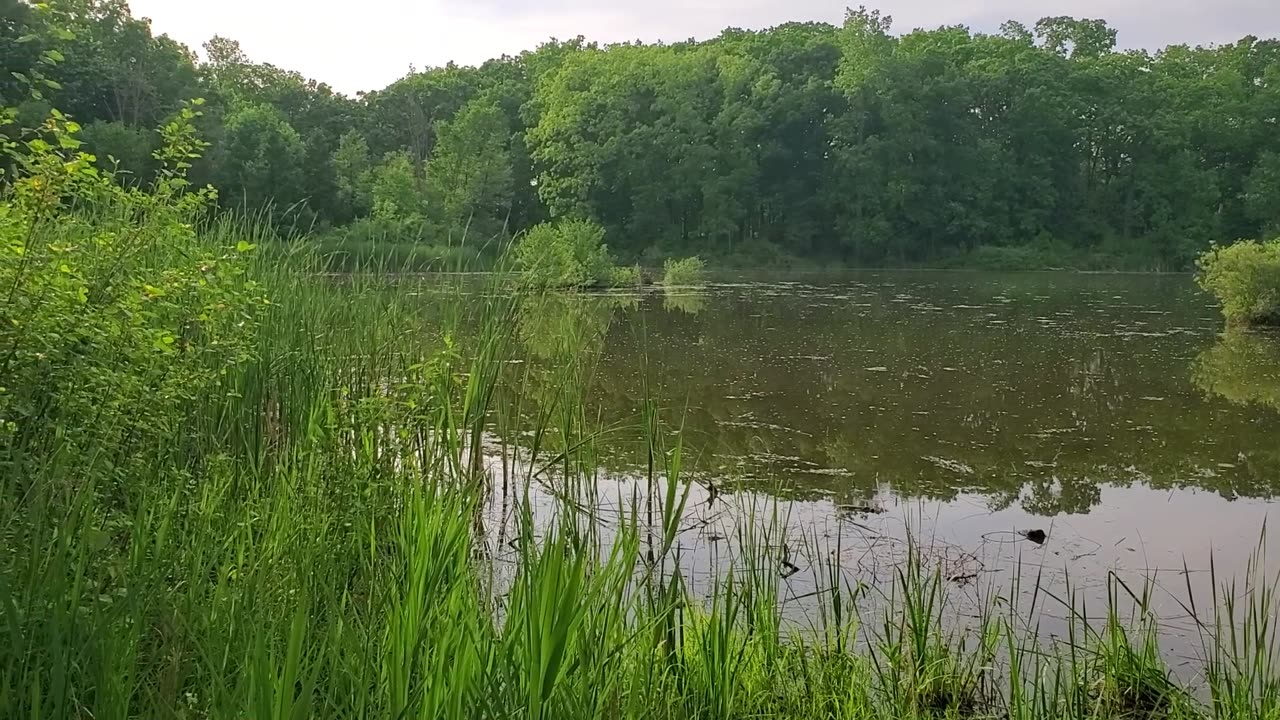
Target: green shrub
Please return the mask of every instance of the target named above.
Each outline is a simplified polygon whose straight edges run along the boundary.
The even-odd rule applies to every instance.
[[[614,288],[638,287],[643,284],[643,275],[641,269],[637,264],[632,266],[618,266],[611,268],[609,275],[608,284]]]
[[[1220,303],[1228,324],[1280,324],[1280,238],[1269,242],[1242,241],[1224,248],[1216,248],[1202,255],[1197,262],[1199,270],[1197,280],[1201,287],[1215,296]]]
[[[681,285],[695,285],[705,282],[705,263],[699,258],[695,256],[679,260],[669,259],[664,263],[664,285],[670,286]]]
[[[0,308],[0,347],[5,348],[0,386],[0,467],[13,458],[36,457],[55,448],[61,458],[100,457],[102,447],[118,453],[114,460],[81,464],[114,478],[133,471],[131,448],[174,437],[184,425],[178,413],[220,384],[228,370],[248,357],[259,317],[269,303],[260,284],[251,275],[263,233],[231,235],[219,232],[222,224],[205,222],[214,199],[213,189],[193,189],[184,172],[205,145],[195,135],[196,110],[187,106],[161,129],[157,180],[144,191],[132,177],[124,181],[95,167],[93,157],[79,150],[78,125],[55,110],[38,130],[26,130],[10,149],[16,164],[0,194],[0,284],[8,293]]]
[[[539,224],[525,233],[516,243],[515,254],[517,265],[524,273],[526,282],[538,287],[549,288],[576,288],[611,283],[614,267],[610,260],[607,247],[604,243],[605,231],[600,225],[587,220],[561,220],[553,223]]]

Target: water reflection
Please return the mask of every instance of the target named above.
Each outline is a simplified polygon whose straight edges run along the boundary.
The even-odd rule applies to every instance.
[[[1280,422],[1275,342],[1261,336],[1227,336],[1212,344],[1220,325],[1215,312],[1184,277],[938,274],[867,274],[830,280],[722,283],[704,291],[623,296],[552,296],[528,302],[520,318],[521,338],[551,369],[572,347],[598,354],[585,391],[591,413],[605,426],[632,422],[647,396],[663,401],[706,477],[720,486],[761,489],[795,498],[830,498],[835,504],[860,505],[885,496],[941,501],[984,496],[990,511],[1014,508],[1038,516],[1087,513],[1100,504],[1106,487],[1209,490],[1225,498],[1272,497],[1280,486],[1280,457],[1273,448]],[[604,465],[621,472],[644,462],[634,442],[618,442],[599,449]]]
[[[557,360],[580,355],[589,357],[602,352],[615,313],[619,308],[635,307],[639,300],[633,296],[613,295],[581,295],[562,293],[548,293],[527,298],[520,305],[518,319],[519,334],[524,345],[534,357],[549,360]]]
[[[776,522],[798,573],[778,580],[782,613],[800,624],[810,617],[825,563],[835,560],[847,584],[888,588],[908,546],[927,547],[926,564],[946,577],[950,611],[967,618],[980,608],[979,587],[1021,588],[1020,607],[1035,602],[1038,587],[1101,608],[1112,572],[1135,588],[1150,579],[1158,589],[1154,610],[1166,623],[1162,643],[1176,660],[1193,649],[1199,628],[1184,612],[1191,596],[1210,597],[1211,568],[1222,577],[1241,577],[1254,550],[1275,554],[1277,542],[1262,532],[1280,483],[1278,344],[1266,335],[1220,335],[1220,317],[1185,277],[892,273],[821,279],[720,283],[699,292],[548,296],[526,299],[519,312],[519,336],[529,359],[511,366],[523,429],[567,421],[576,430],[609,429],[572,446],[554,437],[505,436],[514,446],[540,444],[543,455],[581,470],[589,517],[607,526],[634,516],[650,497],[640,419],[648,402],[661,402],[668,426],[680,428],[695,483],[676,538],[681,566],[695,595],[734,563],[729,548],[743,527]],[[563,494],[552,472],[538,476],[528,500],[545,516],[558,513]],[[496,483],[489,524],[503,529],[514,515],[505,483]],[[1062,634],[1067,611],[1046,607],[1036,622],[1046,635]],[[1033,529],[1046,532],[1043,546],[1024,539]]]
[[[705,291],[698,290],[663,288],[663,308],[669,312],[680,312],[692,315],[698,314],[705,308],[706,302]]]
[[[1280,334],[1234,330],[1223,334],[1213,346],[1200,354],[1195,362],[1193,376],[1196,385],[1209,394],[1219,396],[1239,405],[1257,404],[1280,410]]]

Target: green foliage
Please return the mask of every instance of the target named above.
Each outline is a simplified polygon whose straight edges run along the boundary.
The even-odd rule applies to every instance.
[[[140,128],[117,122],[96,121],[83,126],[80,137],[88,151],[96,156],[100,167],[114,172],[118,179],[127,179],[145,186],[152,181],[156,169],[153,154],[155,150],[156,136],[154,131]]]
[[[399,219],[420,223],[425,220],[427,207],[424,187],[409,152],[399,151],[388,154],[381,163],[371,170],[369,176],[369,194],[372,200],[372,217],[381,220],[395,220]]]
[[[632,266],[617,266],[610,269],[609,274],[608,285],[615,288],[633,288],[642,286],[644,283],[644,277],[641,268],[637,264]]]
[[[461,243],[437,244],[426,225],[407,221],[367,218],[334,230],[316,238],[312,243],[314,250],[329,271],[337,272],[376,271],[393,273],[438,271],[465,272],[491,270],[495,259],[482,253],[482,246]]]
[[[1267,242],[1242,241],[1222,248],[1216,248],[1202,255],[1197,263],[1199,270],[1197,280],[1200,286],[1217,297],[1228,324],[1280,324],[1280,238]]]
[[[341,137],[332,161],[337,187],[337,196],[342,217],[347,220],[359,216],[367,215],[373,208],[369,174],[372,168],[369,145],[365,138],[356,131],[350,131]]]
[[[218,184],[224,197],[233,202],[240,202],[250,209],[262,208],[264,203],[273,203],[280,212],[301,198],[297,195],[303,180],[304,145],[301,137],[280,112],[268,104],[247,105],[225,119],[222,142],[217,146]]]
[[[1280,151],[1263,153],[1258,159],[1257,163],[1245,182],[1245,209],[1254,221],[1260,223],[1267,236],[1280,233]]]
[[[667,286],[698,285],[705,282],[706,271],[704,262],[699,257],[690,257],[678,260],[669,258],[664,265],[664,275],[663,284]]]
[[[706,508],[695,508],[680,433],[665,428],[652,401],[639,410],[637,443],[647,459],[646,495],[601,497],[594,445],[609,429],[594,427],[578,393],[626,295],[521,294],[496,274],[481,289],[447,276],[408,286],[363,273],[332,283],[304,244],[261,246],[271,232],[208,214],[214,196],[185,178],[201,150],[191,106],[161,127],[157,179],[148,191],[114,182],[79,145],[77,124],[55,111],[42,126],[2,141],[15,169],[0,197],[0,371],[0,620],[0,717],[188,718],[423,717],[437,718],[906,718],[1015,717],[1029,720],[1153,716],[1169,720],[1251,720],[1280,714],[1280,684],[1273,663],[1275,582],[1254,575],[1190,608],[1205,651],[1206,704],[1176,684],[1155,648],[1150,592],[1132,593],[1113,573],[1102,625],[1053,605],[1055,628],[1067,625],[1068,642],[1044,641],[1034,592],[1027,618],[1001,598],[1028,596],[1017,584],[951,628],[944,601],[949,581],[913,545],[878,610],[868,609],[842,572],[840,547],[813,547],[815,621],[792,626],[794,589],[777,578],[804,538],[788,538],[777,510],[760,514],[731,496],[720,501],[737,528],[714,565],[688,577],[680,536]],[[603,230],[589,222],[546,225],[544,245],[582,248],[603,273]],[[530,415],[527,392],[553,411]],[[496,518],[485,510],[499,496],[509,503]]]
[[[612,279],[614,267],[609,257],[608,247],[604,244],[605,233],[604,228],[588,220],[571,219],[541,224],[531,229],[517,240],[514,253],[517,265],[522,270],[525,281],[533,286],[547,288],[578,288],[606,284]]]
[[[60,448],[67,452],[183,434],[174,412],[209,391],[229,368],[246,357],[258,310],[266,301],[257,283],[246,275],[256,244],[244,238],[219,243],[194,231],[215,197],[211,189],[192,190],[184,174],[203,146],[192,133],[198,113],[187,108],[162,129],[163,146],[154,154],[160,170],[155,183],[144,190],[133,181],[126,187],[94,166],[94,157],[80,151],[79,126],[55,110],[40,129],[29,132],[9,151],[16,161],[16,174],[0,200],[0,283],[9,290],[0,317],[0,336],[6,392],[0,396],[0,422],[12,428],[16,445],[3,448],[6,457]],[[122,455],[95,457],[91,467],[110,474],[89,477],[100,482],[133,467],[126,445],[115,448]]]
[[[578,39],[469,67],[453,65],[412,72],[388,86],[350,98],[300,74],[250,59],[236,41],[218,36],[206,44],[207,63],[135,18],[119,0],[64,0],[49,4],[12,3],[0,28],[0,102],[42,118],[54,104],[82,123],[103,167],[109,153],[140,179],[147,173],[142,137],[193,97],[210,97],[211,112],[199,122],[214,146],[191,174],[218,185],[222,207],[276,210],[269,219],[280,228],[348,226],[374,216],[408,218],[438,246],[464,236],[509,239],[553,217],[591,217],[607,230],[614,253],[627,263],[696,254],[722,266],[818,265],[1056,267],[1186,270],[1218,237],[1266,238],[1280,230],[1280,141],[1273,125],[1280,98],[1280,43],[1249,37],[1227,44],[1117,52],[1115,30],[1102,20],[1055,16],[985,34],[954,26],[895,34],[889,17],[867,10],[851,10],[842,24],[789,23],[764,31],[729,30],[708,41],[660,45],[622,44],[603,47]],[[383,186],[384,206],[375,208],[373,175],[388,157],[384,174],[405,183],[400,193]]]
[[[512,133],[505,117],[498,105],[478,99],[464,106],[453,119],[441,123],[437,130],[438,139],[426,171],[443,224],[460,235],[475,233],[486,238],[499,234],[511,210],[513,172],[511,155],[508,146]]]

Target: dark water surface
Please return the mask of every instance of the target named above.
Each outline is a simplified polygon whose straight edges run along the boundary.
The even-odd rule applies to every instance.
[[[983,496],[992,508],[1019,507],[1034,515],[1085,514],[1101,504],[1104,488],[1145,488],[1164,492],[1202,490],[1227,499],[1272,497],[1280,486],[1280,336],[1223,332],[1218,312],[1185,276],[938,273],[869,274],[840,278],[714,284],[704,289],[619,297],[564,297],[528,308],[525,336],[570,335],[601,351],[589,400],[602,408],[607,421],[635,417],[647,393],[680,412],[687,444],[703,452],[698,466],[744,483],[755,481],[796,497],[828,496],[854,505],[887,492],[900,499],[952,500],[962,495]]]
[[[597,351],[587,401],[602,425],[634,423],[647,397],[659,398],[669,421],[683,424],[683,440],[699,481],[682,541],[693,570],[711,571],[717,548],[742,520],[742,506],[773,498],[790,535],[838,545],[842,568],[862,582],[901,559],[908,533],[922,539],[949,580],[999,582],[1012,566],[1057,574],[1077,587],[1102,587],[1110,570],[1150,576],[1169,586],[1169,616],[1176,616],[1185,566],[1200,586],[1213,552],[1219,573],[1242,573],[1252,553],[1268,545],[1262,532],[1280,485],[1280,336],[1224,332],[1218,311],[1187,276],[885,272],[733,279],[694,289],[612,296],[565,296],[530,303],[521,316],[521,335],[533,355],[553,360],[566,342]],[[635,443],[621,440],[600,450],[608,481],[623,486],[643,468]],[[1037,546],[1016,533],[1043,529],[1049,540]],[[789,592],[801,597],[807,590],[800,572]]]

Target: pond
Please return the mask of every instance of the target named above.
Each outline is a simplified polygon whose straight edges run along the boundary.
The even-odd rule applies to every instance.
[[[683,406],[686,442],[706,452],[711,468],[784,486],[798,495],[820,493],[855,502],[886,489],[899,498],[953,499],[963,493],[983,495],[995,507],[1019,506],[1040,516],[1087,513],[1100,504],[1103,487],[1209,491],[1226,499],[1268,497],[1280,488],[1280,346],[1265,336],[1225,335],[1216,311],[1185,277],[1029,274],[1008,276],[926,273],[865,276],[846,281],[720,284],[701,293],[653,294],[610,316],[593,396],[616,416],[636,412],[644,379],[665,404]]]
[[[908,537],[929,548],[943,575],[955,584],[1007,583],[1011,574],[1032,572],[1098,595],[1112,570],[1154,580],[1175,625],[1190,586],[1207,591],[1211,555],[1220,576],[1243,573],[1258,550],[1266,550],[1265,524],[1280,484],[1280,336],[1224,332],[1219,312],[1186,276],[908,272],[736,277],[702,287],[610,296],[563,296],[531,302],[521,314],[521,334],[533,355],[551,360],[565,344],[594,351],[585,387],[588,412],[603,428],[634,424],[648,398],[661,404],[666,421],[682,428],[683,448],[698,481],[682,541],[692,572],[711,572],[717,545],[732,537],[743,505],[772,500],[795,547],[839,544],[840,567],[860,582],[885,575],[901,557]],[[605,480],[621,488],[642,474],[645,459],[623,432],[606,436],[599,453]],[[807,592],[799,573],[789,593],[800,597]],[[815,559],[796,549],[798,567]]]

